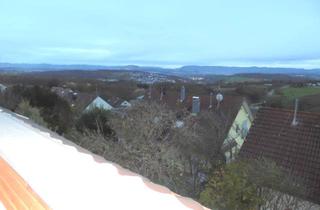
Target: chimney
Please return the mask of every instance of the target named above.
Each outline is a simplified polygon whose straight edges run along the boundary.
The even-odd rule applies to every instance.
[[[296,126],[298,123],[297,118],[298,104],[298,99],[295,99],[295,107],[293,120],[291,124],[292,126]]]
[[[161,88],[160,97],[160,101],[162,101],[164,94],[163,88]]]
[[[200,98],[197,96],[193,96],[192,99],[192,113],[195,114],[199,113],[200,111]]]
[[[151,99],[152,88],[151,85],[149,85],[148,98]]]
[[[181,87],[180,96],[180,102],[183,102],[184,101],[186,96],[185,91],[185,87],[183,86]]]
[[[212,109],[213,105],[213,94],[211,91],[210,96],[210,102],[209,109]]]

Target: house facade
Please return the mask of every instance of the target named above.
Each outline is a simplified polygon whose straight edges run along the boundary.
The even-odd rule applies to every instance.
[[[249,107],[246,101],[243,101],[231,125],[229,130],[227,131],[227,135],[223,144],[222,149],[225,155],[226,161],[228,163],[235,159],[237,156],[244,142],[248,132],[252,124],[253,120],[253,116]]]

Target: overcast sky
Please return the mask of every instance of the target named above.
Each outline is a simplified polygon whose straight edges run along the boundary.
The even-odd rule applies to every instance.
[[[144,0],[0,0],[0,62],[82,64],[124,65],[128,64],[166,66],[175,66],[195,64],[200,65],[257,66],[286,66],[312,68],[320,66],[320,0],[196,0],[160,0],[156,1]]]

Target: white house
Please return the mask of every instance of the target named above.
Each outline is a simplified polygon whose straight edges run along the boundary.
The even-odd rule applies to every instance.
[[[140,100],[144,99],[144,95],[141,95],[139,96],[135,99]]]
[[[114,108],[107,102],[103,99],[101,97],[97,96],[84,110],[85,111],[89,111],[95,108],[99,108],[107,110],[110,110]]]
[[[131,103],[127,102],[129,101],[124,100],[120,105],[122,107],[126,107],[127,108],[132,106]]]
[[[4,92],[7,88],[5,85],[1,84],[0,85],[0,93]]]

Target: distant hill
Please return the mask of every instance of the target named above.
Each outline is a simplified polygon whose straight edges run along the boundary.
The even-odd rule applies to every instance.
[[[90,71],[95,70],[115,70],[136,71],[140,71],[152,73],[156,73],[170,75],[181,76],[204,75],[223,75],[246,74],[282,74],[293,75],[320,76],[320,69],[316,69],[308,70],[300,68],[281,68],[259,67],[236,67],[214,66],[185,66],[178,68],[168,68],[152,67],[131,65],[123,66],[114,66],[92,65],[65,65],[43,64],[20,64],[4,63],[0,63],[0,70],[5,71],[21,71],[25,72],[34,71],[51,71],[74,70],[86,70]]]
[[[284,74],[309,75],[313,74],[320,75],[320,69],[314,69],[310,70],[295,68],[282,68],[260,67],[234,67],[214,66],[183,66],[183,67],[176,69],[171,70],[171,73],[178,74],[200,75],[208,75],[212,74],[221,75],[247,74]]]
[[[99,70],[106,69],[106,67],[105,66],[93,65],[64,65],[44,64],[23,64],[4,63],[0,63],[0,70],[6,70],[25,71],[45,71],[64,70]]]

